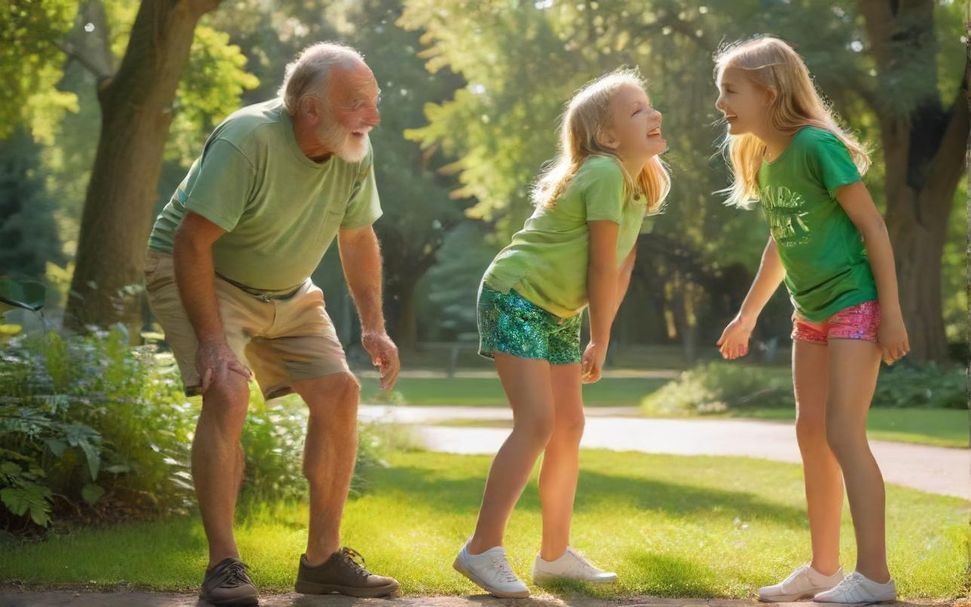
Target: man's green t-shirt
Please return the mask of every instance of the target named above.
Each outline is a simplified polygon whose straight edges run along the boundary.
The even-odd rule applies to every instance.
[[[372,151],[359,163],[348,163],[335,155],[320,164],[307,157],[297,145],[290,116],[278,99],[240,109],[218,126],[209,138],[203,151],[156,220],[149,242],[150,249],[171,254],[175,233],[187,210],[197,213],[227,231],[213,245],[214,271],[232,280],[257,289],[282,290],[296,287],[311,275],[341,228],[357,228],[371,225],[382,215],[374,176]]]
[[[763,161],[759,172],[760,208],[768,223],[786,273],[785,280],[793,304],[799,315],[811,321],[820,322],[841,310],[877,298],[876,286],[861,235],[835,197],[838,188],[860,181],[860,175],[845,146],[832,132],[814,127],[803,127],[794,136],[789,145],[774,162]]]
[[[531,302],[559,317],[568,318],[580,313],[588,303],[587,278],[589,247],[588,221],[605,220],[620,224],[617,245],[617,265],[621,264],[634,247],[645,216],[646,204],[643,195],[634,200],[625,195],[623,168],[615,158],[606,156],[593,156],[586,159],[553,207],[539,206],[525,224],[524,228],[514,235],[511,243],[500,252],[486,271],[483,282],[490,287],[502,292],[514,290]]]

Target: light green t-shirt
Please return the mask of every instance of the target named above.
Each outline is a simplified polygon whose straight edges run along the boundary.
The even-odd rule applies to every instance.
[[[758,177],[760,188],[760,207],[776,243],[786,273],[785,282],[796,311],[807,320],[820,322],[841,310],[877,298],[877,291],[861,235],[835,197],[836,189],[860,181],[860,176],[845,145],[831,132],[813,127],[804,127],[795,134],[789,145],[775,161],[762,163]]]
[[[215,271],[230,279],[257,289],[278,290],[294,288],[311,275],[341,228],[357,228],[372,225],[382,214],[374,175],[372,150],[360,163],[350,163],[334,156],[319,164],[304,155],[297,145],[290,116],[278,99],[240,109],[217,127],[207,141],[203,151],[158,217],[150,236],[149,248],[171,254],[175,233],[187,210],[197,213],[227,231],[212,245]]]
[[[500,252],[486,271],[484,281],[486,285],[501,292],[516,291],[529,301],[559,317],[568,318],[580,313],[588,303],[587,280],[589,249],[589,221],[606,220],[620,224],[617,245],[617,265],[621,265],[634,246],[645,216],[646,202],[643,195],[633,200],[625,197],[623,168],[613,157],[593,156],[584,161],[565,191],[552,207],[538,206],[523,228],[514,235],[511,243]]]

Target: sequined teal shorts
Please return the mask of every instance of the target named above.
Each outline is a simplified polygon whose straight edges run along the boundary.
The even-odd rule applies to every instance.
[[[539,307],[512,290],[508,293],[503,293],[482,284],[479,291],[477,307],[477,318],[480,337],[479,354],[492,359],[495,353],[504,353],[521,358],[546,360],[553,364],[568,364],[579,363],[581,359],[580,344],[581,314],[565,320]]]

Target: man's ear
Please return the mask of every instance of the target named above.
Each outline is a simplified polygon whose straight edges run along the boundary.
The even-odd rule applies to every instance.
[[[298,105],[298,112],[304,115],[304,117],[314,124],[316,124],[320,122],[322,118],[321,114],[320,99],[313,95],[305,95],[300,98]]]

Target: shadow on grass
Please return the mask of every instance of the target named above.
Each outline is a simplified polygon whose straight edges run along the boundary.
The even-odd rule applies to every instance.
[[[603,503],[627,504],[643,510],[677,515],[690,516],[701,513],[708,517],[714,516],[732,519],[736,517],[768,519],[787,526],[799,528],[804,527],[806,514],[803,509],[766,501],[751,493],[709,488],[583,470],[581,472],[575,512],[594,510]],[[486,476],[456,478],[446,471],[441,472],[424,468],[403,466],[377,472],[374,477],[375,489],[382,492],[400,493],[402,502],[424,502],[436,509],[452,514],[462,514],[479,509]],[[540,502],[535,483],[529,483],[517,506],[518,509],[535,512],[540,511]]]
[[[638,580],[638,587],[645,590],[650,596],[663,597],[713,597],[718,595],[720,591],[715,572],[692,561],[667,555],[660,555],[643,551],[630,551],[624,556],[627,567],[624,574],[628,583],[632,580]],[[595,597],[617,599],[617,591],[613,584],[599,585],[568,581],[558,581],[542,585],[543,589],[562,598],[571,597]]]
[[[712,570],[692,561],[675,557],[650,553],[646,551],[634,551],[626,553],[626,561],[632,564],[636,577],[647,581],[646,586],[651,595],[674,597],[710,597],[717,596],[719,592],[719,585]]]

